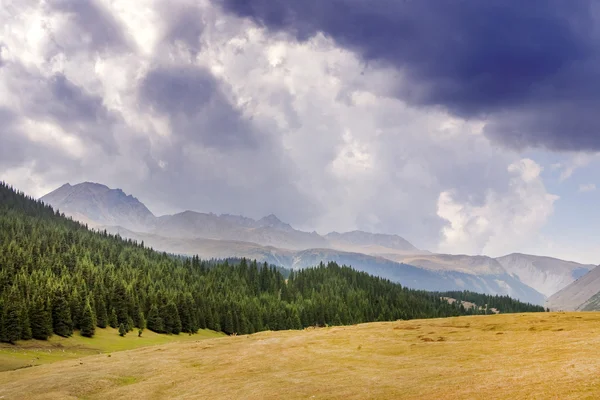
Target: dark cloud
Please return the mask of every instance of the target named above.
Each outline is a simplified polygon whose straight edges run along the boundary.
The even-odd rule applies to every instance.
[[[368,62],[382,63],[396,68],[405,76],[394,95],[420,106],[442,106],[458,116],[469,118],[487,118],[491,123],[486,133],[492,140],[513,147],[539,146],[555,150],[600,150],[600,119],[594,118],[590,111],[600,106],[600,93],[596,82],[600,81],[600,43],[595,29],[596,11],[593,1],[531,0],[526,2],[515,0],[462,0],[448,1],[426,0],[380,0],[376,2],[364,0],[304,0],[219,0],[224,8],[242,17],[248,17],[272,30],[286,32],[303,41],[321,31],[339,44],[355,52]],[[515,116],[523,125],[499,119],[506,115]]]
[[[201,47],[201,37],[205,27],[202,14],[198,8],[189,6],[185,6],[180,8],[176,8],[171,4],[164,9],[164,14],[167,20],[167,28],[164,39],[167,43],[183,42],[194,55],[200,51]]]
[[[69,16],[70,22],[57,33],[57,37],[54,37],[60,47],[65,47],[68,49],[90,49],[95,51],[114,50],[127,50],[130,46],[123,29],[120,23],[115,19],[113,15],[93,0],[51,0],[47,4],[50,10],[54,12],[64,13]]]
[[[218,148],[252,147],[258,145],[257,138],[257,133],[246,117],[242,115],[242,111],[230,103],[223,92],[223,85],[219,83],[209,71],[200,67],[184,66],[170,67],[161,67],[151,70],[144,78],[140,86],[139,94],[141,103],[169,117],[174,135],[208,146]]]

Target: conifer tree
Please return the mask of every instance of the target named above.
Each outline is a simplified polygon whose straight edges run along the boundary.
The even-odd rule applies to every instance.
[[[53,330],[55,334],[64,337],[68,337],[72,335],[73,331],[73,327],[71,317],[69,304],[66,298],[64,290],[57,290],[52,303],[52,312]]]
[[[113,309],[112,307],[111,312],[109,319],[109,326],[112,328],[117,328],[119,325],[117,314],[114,308]]]
[[[83,310],[80,325],[80,334],[85,337],[93,337],[95,333],[96,322],[96,318],[89,302],[87,300]]]
[[[19,303],[15,300],[7,303],[4,309],[3,322],[4,337],[3,340],[9,343],[14,344],[17,340],[21,339],[22,330],[21,319],[21,308]]]
[[[52,315],[48,300],[41,296],[39,296],[34,299],[30,312],[30,321],[32,333],[32,338],[40,340],[47,340],[52,334],[53,330]]]
[[[123,337],[127,334],[127,330],[124,323],[121,323],[119,326],[119,334],[122,338]]]
[[[27,307],[23,305],[20,313],[21,317],[21,339],[24,340],[28,340],[32,339],[32,332],[29,315],[29,311]]]
[[[153,304],[150,310],[146,324],[148,329],[157,333],[164,333],[165,332],[163,321],[159,314],[157,306]]]
[[[97,326],[101,328],[105,328],[109,325],[108,319],[108,315],[106,309],[106,305],[103,296],[97,296],[95,303],[95,313],[97,322]]]

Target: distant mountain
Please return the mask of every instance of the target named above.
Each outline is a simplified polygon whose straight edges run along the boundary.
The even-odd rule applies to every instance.
[[[68,183],[41,198],[41,201],[82,222],[94,225],[127,225],[130,229],[145,231],[154,222],[155,217],[144,204],[134,197],[126,194],[121,189],[111,189],[106,186],[96,183],[87,182],[72,186]]]
[[[411,288],[436,291],[465,290],[491,294],[509,295],[522,301],[543,305],[544,296],[501,269],[497,271],[490,271],[478,275],[470,272],[451,270],[439,270],[429,269],[390,260],[386,258],[336,250],[320,248],[295,251],[240,241],[162,237],[158,235],[132,232],[121,227],[101,227],[112,233],[141,242],[158,250],[185,255],[197,255],[205,259],[216,258],[243,257],[295,269],[300,269],[314,266],[322,262],[334,261],[338,263],[352,266],[354,269],[385,278]]]
[[[543,296],[548,296],[561,289],[594,267],[545,257],[513,254],[495,259],[483,256],[433,254],[419,249],[400,236],[356,231],[343,233],[333,232],[323,236],[313,232],[306,232],[295,229],[272,214],[257,220],[242,216],[185,211],[177,214],[155,217],[141,202],[117,189],[110,189],[106,186],[87,182],[72,186],[68,184],[45,196],[41,199],[76,219],[94,226],[121,227],[124,236],[133,238],[143,235],[156,249],[183,254],[198,254],[204,257],[219,257],[242,256],[294,268],[305,267],[321,261],[335,261],[403,283],[411,287],[438,290],[437,284],[443,281],[440,290],[458,290],[463,289],[495,294],[509,294],[522,300],[540,302]],[[418,273],[407,273],[415,267]]]
[[[570,284],[547,299],[546,306],[552,310],[574,311],[577,310],[600,310],[600,267],[596,267],[588,273]]]
[[[384,251],[392,252],[401,251],[418,252],[419,250],[402,238],[396,235],[373,234],[359,231],[341,234],[333,233],[324,237],[314,232],[306,232],[295,229],[272,214],[257,220],[245,217],[226,214],[222,215],[187,211],[173,215],[155,217],[143,204],[133,197],[125,195],[121,189],[110,189],[103,185],[88,182],[72,186],[67,184],[40,199],[78,220],[94,226],[120,226],[131,231],[157,234],[162,237],[183,238],[198,238],[219,240],[251,242],[266,246],[274,246],[280,248],[296,250],[315,248],[336,248],[347,251],[379,252]]]
[[[378,254],[384,252],[390,252],[404,254],[408,253],[411,254],[420,253],[422,252],[406,240],[398,235],[380,234],[355,230],[355,231],[344,233],[333,232],[325,235],[330,248],[348,251],[355,251],[370,254]]]
[[[495,258],[508,273],[515,275],[523,282],[527,284],[546,296],[550,296],[567,286],[590,271],[595,268],[595,265],[587,265],[546,257],[515,253],[503,257]]]

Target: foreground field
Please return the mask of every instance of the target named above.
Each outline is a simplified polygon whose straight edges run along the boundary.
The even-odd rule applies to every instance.
[[[120,337],[116,329],[108,328],[106,329],[97,329],[94,338],[86,338],[75,333],[71,338],[65,338],[54,336],[47,341],[41,341],[33,340],[20,342],[16,345],[0,344],[0,372],[22,368],[93,355],[128,350],[174,342],[196,341],[202,339],[221,337],[223,334],[207,330],[201,330],[196,334],[190,336],[186,334],[174,335],[160,335],[147,330],[143,333],[142,337],[138,337],[137,331],[128,333],[125,337]]]
[[[174,343],[105,355],[98,355],[36,367],[0,373],[0,399],[136,398],[153,399],[220,399],[326,399],[403,398],[456,399],[597,398],[600,388],[600,313],[542,313],[534,314],[480,316],[378,323],[300,331],[266,332],[248,336],[228,337],[183,343]]]

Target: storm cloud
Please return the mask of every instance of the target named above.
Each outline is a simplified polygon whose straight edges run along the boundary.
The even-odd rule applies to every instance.
[[[535,146],[557,150],[596,150],[594,111],[597,104],[594,11],[586,2],[533,2],[417,1],[237,1],[91,0],[87,1],[13,2],[0,17],[6,28],[0,47],[0,123],[0,178],[38,197],[68,182],[96,181],[135,195],[158,215],[186,210],[235,214],[258,218],[273,213],[296,228],[322,233],[357,229],[401,235],[423,249],[490,254],[512,249],[528,250],[560,201],[546,186],[548,174],[558,176],[562,171],[547,169],[534,156],[513,150]],[[553,162],[568,166],[570,155],[557,155]]]
[[[593,114],[600,104],[600,46],[600,39],[596,28],[598,9],[593,2],[585,0],[571,2],[536,0],[524,2],[515,0],[406,1],[384,0],[375,2],[363,0],[308,1],[280,0],[219,0],[224,8],[237,15],[250,18],[271,30],[285,32],[303,42],[321,31],[339,45],[357,53],[366,63],[381,63],[396,68],[401,76],[394,87],[394,95],[417,106],[442,106],[458,117],[489,120],[485,134],[494,141],[513,148],[543,147],[555,150],[600,150],[600,124]]]

